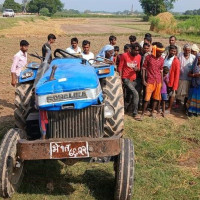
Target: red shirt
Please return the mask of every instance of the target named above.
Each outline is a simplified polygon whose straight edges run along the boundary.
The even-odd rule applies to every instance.
[[[128,79],[132,81],[136,79],[136,73],[134,69],[134,67],[138,67],[136,68],[140,69],[141,55],[132,56],[129,52],[122,54],[120,58],[120,61],[118,69],[119,72],[122,72],[122,78],[124,79]]]
[[[172,63],[169,74],[169,80],[168,87],[172,87],[173,90],[177,90],[178,88],[179,83],[180,71],[180,63],[179,59],[175,56],[175,57]]]
[[[143,66],[144,69],[146,69],[147,75],[147,83],[152,84],[157,83],[161,83],[162,80],[161,75],[162,77],[161,71],[163,70],[164,60],[162,57],[156,58],[156,57],[152,55],[148,55],[145,60]]]

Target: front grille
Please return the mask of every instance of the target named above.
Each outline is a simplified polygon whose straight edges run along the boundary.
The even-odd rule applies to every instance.
[[[102,104],[97,106],[91,106],[84,109],[78,110],[72,109],[74,110],[56,111],[48,111],[48,119],[49,123],[48,124],[47,137],[50,138],[72,138],[83,137],[98,138],[103,137],[103,129],[104,123],[103,112],[103,108]]]

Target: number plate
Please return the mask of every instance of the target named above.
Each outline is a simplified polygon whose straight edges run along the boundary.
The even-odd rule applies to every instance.
[[[50,145],[50,159],[70,158],[84,158],[89,157],[88,142],[76,142],[72,143],[62,142],[51,142]]]

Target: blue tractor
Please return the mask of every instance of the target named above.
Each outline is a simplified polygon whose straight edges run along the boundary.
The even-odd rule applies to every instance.
[[[0,196],[6,198],[11,197],[14,192],[18,189],[23,177],[24,161],[35,160],[59,159],[68,164],[74,163],[78,161],[99,162],[103,162],[113,161],[114,165],[116,185],[115,194],[113,198],[116,200],[127,200],[131,199],[134,176],[134,148],[131,140],[122,138],[124,127],[124,107],[122,86],[120,76],[114,71],[114,66],[109,64],[105,61],[100,62],[95,59],[92,65],[86,60],[77,56],[68,53],[60,48],[54,51],[54,58],[49,64],[48,61],[51,54],[50,49],[47,54],[44,61],[37,55],[31,55],[41,59],[41,64],[35,63],[30,63],[27,68],[21,73],[16,90],[15,106],[16,106],[14,113],[15,119],[15,128],[10,129],[4,137],[1,143],[0,150]]]

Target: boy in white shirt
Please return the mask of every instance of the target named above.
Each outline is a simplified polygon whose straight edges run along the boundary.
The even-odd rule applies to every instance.
[[[75,36],[75,38],[72,38],[71,41],[71,46],[65,50],[67,51],[67,52],[71,54],[80,54],[81,53],[81,49],[82,48],[78,47],[78,40]]]
[[[81,53],[82,57],[90,62],[90,64],[93,64],[94,60],[90,60],[90,59],[94,59],[94,55],[91,51],[90,53],[90,41],[84,40],[82,43],[83,52]]]

